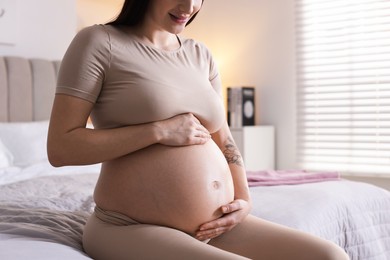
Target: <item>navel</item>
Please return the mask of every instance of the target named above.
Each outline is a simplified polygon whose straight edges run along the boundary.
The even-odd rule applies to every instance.
[[[216,190],[220,188],[221,186],[221,182],[219,181],[213,181],[211,184],[212,188]]]

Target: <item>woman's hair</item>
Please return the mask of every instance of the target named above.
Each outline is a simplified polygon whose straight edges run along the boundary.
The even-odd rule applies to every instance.
[[[143,21],[149,6],[151,0],[125,0],[122,9],[117,17],[112,21],[106,24],[113,25],[121,25],[134,26],[139,25]],[[194,19],[196,17],[197,13],[195,13],[187,23],[186,26],[190,24]],[[202,4],[203,2],[205,0],[202,0]]]

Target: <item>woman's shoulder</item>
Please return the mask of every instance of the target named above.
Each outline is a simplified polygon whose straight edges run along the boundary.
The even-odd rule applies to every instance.
[[[72,43],[80,47],[88,48],[90,50],[96,50],[100,51],[105,50],[111,50],[112,46],[112,41],[118,37],[118,30],[114,26],[102,24],[94,24],[96,25],[91,25],[83,28],[77,33]]]
[[[180,39],[183,46],[187,51],[192,51],[199,55],[199,54],[203,56],[210,57],[211,57],[211,53],[209,49],[206,44],[202,42],[191,38],[187,38],[182,36],[180,36]]]
[[[181,43],[186,47],[194,47],[198,48],[207,49],[207,47],[203,42],[196,40],[192,38],[188,38],[184,36],[179,36],[180,38]]]
[[[111,46],[109,36],[102,26],[98,25],[93,25],[86,27],[82,28],[76,35],[69,46],[66,52],[66,56],[74,58],[83,53],[83,57],[89,56],[90,57],[105,55],[107,62],[109,58]]]
[[[106,27],[105,29],[105,25],[100,24],[97,24],[89,26],[83,28],[78,32],[76,36],[77,38],[81,38],[87,40],[92,40],[107,39],[109,35],[109,34]]]
[[[93,41],[109,43],[110,46],[120,46],[130,42],[134,39],[129,32],[127,27],[110,25],[111,24],[97,24],[86,27],[78,33],[81,34],[85,37],[93,40]]]

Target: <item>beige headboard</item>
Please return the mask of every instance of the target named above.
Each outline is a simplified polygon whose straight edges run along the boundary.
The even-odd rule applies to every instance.
[[[60,65],[60,61],[53,61],[41,59],[28,59],[20,57],[0,56],[0,122],[34,121],[45,120],[49,118],[54,97],[58,70]]]

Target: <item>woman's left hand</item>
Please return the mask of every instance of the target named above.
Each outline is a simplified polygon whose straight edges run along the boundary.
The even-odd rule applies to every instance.
[[[221,207],[221,210],[224,215],[217,219],[206,223],[202,224],[197,232],[194,237],[201,241],[214,238],[232,229],[243,220],[249,213],[251,209],[250,203],[248,201],[240,199],[236,199],[230,203]]]

